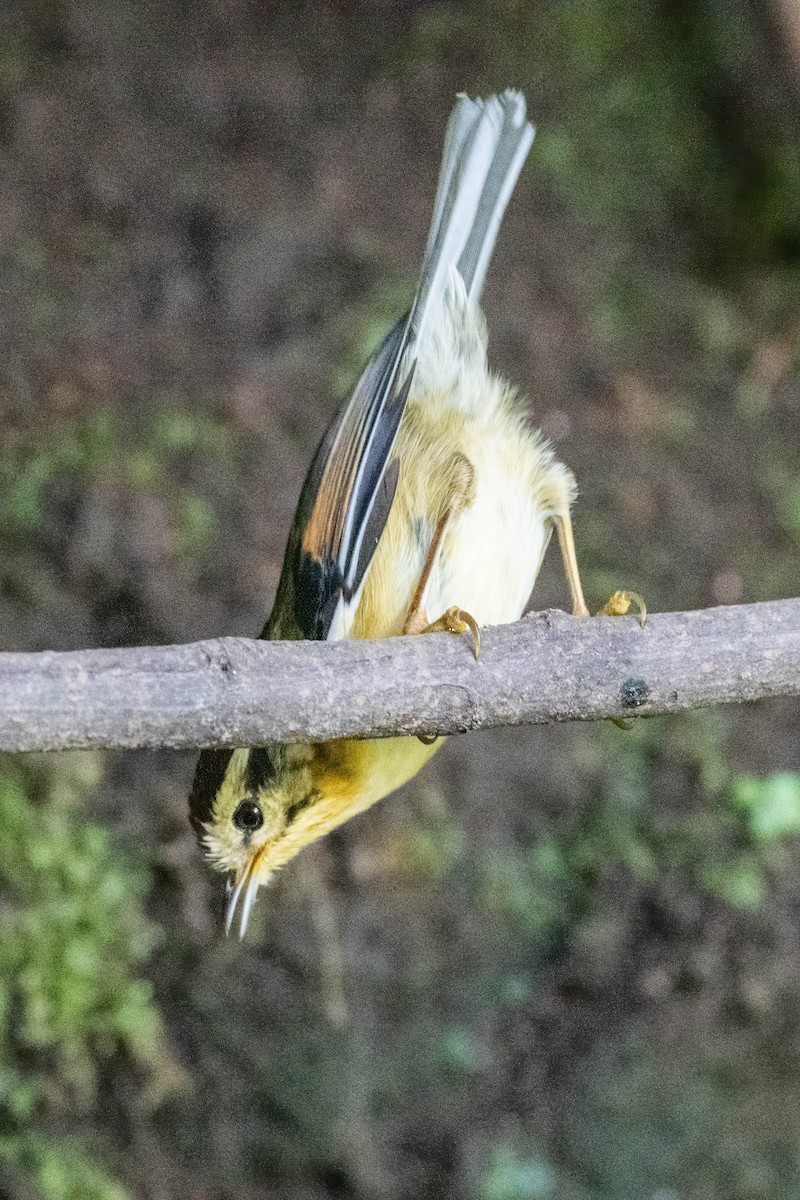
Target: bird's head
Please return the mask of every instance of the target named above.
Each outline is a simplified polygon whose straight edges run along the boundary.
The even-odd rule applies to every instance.
[[[229,931],[238,912],[240,937],[244,934],[259,887],[267,882],[273,873],[305,847],[405,783],[435,751],[441,740],[423,745],[417,738],[398,737],[375,740],[343,739],[326,743],[282,745],[275,743],[254,750],[209,750],[200,755],[190,800],[191,820],[201,844],[215,867],[228,873],[228,902],[225,930]]]
[[[213,789],[208,791],[205,812],[194,811],[194,822],[200,841],[213,865],[228,875],[228,896],[225,927],[228,933],[239,910],[239,936],[244,935],[259,887],[267,883],[274,871],[290,859],[306,844],[317,836],[311,811],[319,796],[312,777],[310,747],[285,747],[277,745],[253,750],[237,750],[228,756]]]

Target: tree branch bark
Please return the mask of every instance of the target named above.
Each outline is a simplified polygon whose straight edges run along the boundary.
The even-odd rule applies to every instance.
[[[268,741],[324,740],[347,735],[378,736],[432,732],[448,734],[484,727],[671,713],[710,705],[800,694],[800,599],[651,616],[643,630],[633,617],[574,619],[556,610],[531,615],[516,624],[484,630],[481,660],[475,662],[468,639],[445,634],[398,638],[380,642],[276,642],[223,638],[184,645],[80,651],[0,654],[0,749],[25,751],[76,748],[188,748],[259,744]]]

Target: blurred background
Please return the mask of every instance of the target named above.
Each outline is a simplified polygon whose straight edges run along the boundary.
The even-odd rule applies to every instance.
[[[532,412],[580,481],[576,534],[590,606],[624,583],[664,610],[792,596],[800,591],[800,18],[794,0],[507,0],[503,3],[339,2],[43,0],[4,7],[0,21],[0,643],[3,649],[81,648],[257,633],[269,609],[296,498],[315,444],[369,351],[410,300],[427,229],[443,134],[455,92],[523,88],[540,131],[508,212],[485,293],[493,362],[530,395]],[[22,1200],[793,1200],[800,1192],[800,766],[796,701],[640,722],[628,733],[606,725],[511,730],[452,740],[422,777],[292,863],[258,904],[245,944],[221,937],[222,880],[205,869],[185,817],[194,756],[163,752],[4,757],[0,770],[0,1195]],[[557,554],[549,555],[534,605],[568,604]]]

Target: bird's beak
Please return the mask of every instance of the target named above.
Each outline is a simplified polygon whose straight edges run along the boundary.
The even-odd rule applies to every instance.
[[[246,931],[253,905],[258,891],[259,885],[255,868],[258,861],[258,856],[254,856],[234,878],[229,877],[226,886],[227,903],[225,921],[225,931],[228,936],[232,927],[240,897],[243,895],[239,924],[239,939],[242,940]]]

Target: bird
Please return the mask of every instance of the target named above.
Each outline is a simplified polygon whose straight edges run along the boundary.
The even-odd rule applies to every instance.
[[[482,100],[459,95],[447,125],[437,192],[417,289],[410,309],[386,335],[322,439],[301,492],[272,612],[260,637],[268,639],[369,639],[441,631],[470,635],[476,657],[480,649],[480,628],[519,620],[528,602],[553,530],[557,536],[575,617],[589,616],[579,576],[570,512],[576,493],[576,480],[531,421],[518,391],[488,367],[486,323],[478,303],[500,223],[535,135],[521,92],[509,90]],[[421,736],[205,750],[200,754],[190,798],[190,819],[210,863],[228,875],[227,933],[239,913],[239,937],[244,935],[258,890],[303,848],[406,783],[427,763],[444,739]],[[623,612],[641,597],[621,590],[601,612]]]

